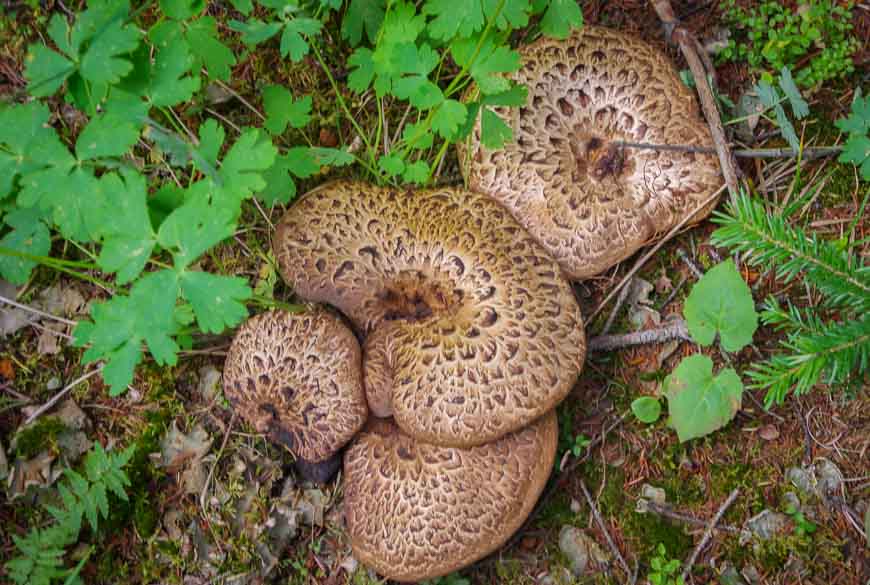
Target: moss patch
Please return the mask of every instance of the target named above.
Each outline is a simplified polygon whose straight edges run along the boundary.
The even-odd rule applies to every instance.
[[[57,451],[57,437],[68,430],[58,417],[49,416],[40,419],[31,426],[21,430],[16,439],[16,454],[23,459],[29,459],[46,450]]]

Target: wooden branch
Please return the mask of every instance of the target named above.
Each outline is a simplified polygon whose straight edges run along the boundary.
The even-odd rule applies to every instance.
[[[692,73],[705,117],[709,125],[723,175],[733,204],[736,204],[738,193],[738,182],[736,172],[732,163],[730,152],[713,92],[708,81],[708,73],[699,55],[703,50],[697,40],[683,27],[678,23],[669,0],[650,0],[664,26],[668,41],[677,41],[682,52]]]
[[[735,488],[728,497],[708,524],[702,539],[693,551],[691,555],[684,565],[681,576],[681,580],[685,583],[688,576],[689,571],[694,564],[701,551],[705,548],[712,536],[714,530],[724,514],[737,498],[740,492],[740,488]]]
[[[660,328],[645,330],[623,335],[603,335],[595,337],[589,340],[587,348],[590,353],[608,351],[638,345],[666,342],[675,339],[691,341],[685,322],[681,319],[669,326]]]

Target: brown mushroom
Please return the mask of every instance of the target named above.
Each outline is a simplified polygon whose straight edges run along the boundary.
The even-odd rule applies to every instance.
[[[259,432],[267,433],[273,440],[286,446],[301,462],[301,468],[309,478],[324,480],[323,475],[330,475],[328,463],[323,471],[313,464],[327,461],[361,429],[367,417],[367,408],[361,381],[361,354],[359,344],[351,331],[335,316],[321,310],[297,314],[277,310],[258,315],[248,320],[239,328],[228,353],[224,369],[224,392],[236,411]]]
[[[722,183],[716,157],[710,154],[624,147],[619,142],[712,147],[711,134],[699,114],[695,99],[665,55],[637,38],[606,28],[586,26],[564,41],[542,39],[522,49],[523,66],[512,78],[529,89],[525,107],[496,109],[514,131],[514,142],[495,152],[481,146],[479,124],[461,153],[463,171],[472,189],[486,193],[498,200],[552,253],[570,278],[579,279],[595,275],[631,255],[657,234],[668,230],[702,204]],[[715,200],[699,211],[691,221],[701,221],[715,205]]]
[[[392,411],[399,426],[416,439],[442,445],[466,447],[486,443],[525,426],[551,409],[568,394],[581,368],[586,348],[581,316],[570,286],[551,257],[502,207],[484,195],[452,189],[404,191],[351,182],[335,182],[309,192],[289,209],[276,231],[275,252],[283,277],[303,299],[331,304],[347,315],[360,331],[376,339],[366,344],[365,370],[380,372],[383,389],[368,392],[385,392],[383,407],[371,403],[382,414]],[[389,325],[389,331],[377,332],[377,328]]]
[[[344,470],[344,511],[354,555],[358,560],[389,578],[401,581],[416,581],[438,577],[468,565],[500,547],[525,521],[543,490],[553,466],[558,438],[556,414],[552,411],[533,424],[492,443],[467,449],[440,447],[416,441],[403,433],[390,421],[373,419],[345,453]]]

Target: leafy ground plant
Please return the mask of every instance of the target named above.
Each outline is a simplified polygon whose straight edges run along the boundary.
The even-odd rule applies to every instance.
[[[109,516],[109,494],[126,501],[127,495],[125,488],[130,482],[123,468],[134,454],[134,445],[121,452],[106,452],[97,441],[84,459],[84,474],[70,469],[64,471],[65,480],[58,485],[61,501],[58,505],[49,505],[45,507],[56,522],[44,528],[34,528],[23,538],[12,536],[20,555],[5,563],[9,578],[18,585],[50,585],[60,580],[66,585],[77,585],[83,583],[78,575],[90,555],[89,550],[73,568],[66,566],[64,559],[66,549],[77,542],[85,518],[92,531],[98,532],[100,518],[105,519]]]

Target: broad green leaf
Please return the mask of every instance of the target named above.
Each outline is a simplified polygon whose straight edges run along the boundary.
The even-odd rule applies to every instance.
[[[580,28],[583,24],[583,16],[579,6],[577,0],[550,0],[549,6],[540,23],[541,30],[547,36],[559,39],[564,39],[568,37],[572,28]]]
[[[282,29],[282,23],[278,22],[271,22],[267,23],[257,19],[251,19],[246,22],[235,20],[230,20],[229,25],[229,29],[242,33],[242,42],[247,45],[253,46],[263,42],[275,36]]]
[[[348,76],[348,87],[352,90],[358,93],[362,93],[370,87],[375,74],[375,69],[372,50],[364,47],[359,47],[353,53],[348,60],[348,66],[352,68]]]
[[[843,146],[843,150],[838,158],[838,162],[850,162],[859,167],[862,178],[866,181],[870,180],[870,137],[852,134]]]
[[[850,114],[846,118],[835,121],[836,127],[842,131],[851,134],[856,134],[862,136],[870,132],[870,95],[862,98],[860,91],[856,91],[856,95],[852,102]]]
[[[363,31],[373,45],[374,44],[385,15],[385,0],[351,0],[342,22],[341,31],[342,38],[347,39],[352,47],[358,45],[362,39]]]
[[[205,198],[199,197],[189,201],[171,213],[159,227],[157,239],[160,245],[170,251],[173,256],[175,266],[178,270],[185,268],[198,259],[201,254],[232,235],[235,229],[234,210],[208,203]]]
[[[485,21],[482,6],[480,0],[469,0],[458,2],[451,0],[427,0],[423,8],[424,14],[435,17],[428,23],[428,34],[433,38],[448,41],[458,34],[461,37],[468,37],[483,28]]]
[[[397,154],[391,153],[390,154],[380,157],[378,161],[378,167],[390,177],[401,174],[405,168],[405,161]]]
[[[253,0],[230,0],[230,2],[234,8],[243,14],[247,16],[253,9]]]
[[[217,275],[196,271],[183,272],[180,278],[182,293],[192,306],[200,329],[205,332],[219,333],[228,327],[234,327],[247,317],[247,310],[242,301],[252,298],[252,291],[244,278]]]
[[[38,204],[41,209],[52,212],[52,218],[64,237],[82,242],[91,241],[98,236],[104,217],[105,195],[98,181],[89,170],[79,166],[74,166],[72,162],[30,173],[21,179],[22,189],[19,195],[19,204],[28,207]]]
[[[484,108],[481,120],[481,142],[488,149],[495,150],[503,148],[504,144],[512,139],[513,136],[511,128],[494,112],[488,108]]]
[[[431,147],[434,141],[434,134],[431,132],[430,127],[423,119],[419,122],[415,123],[407,123],[403,129],[402,140],[411,148],[422,150]],[[433,127],[434,125],[434,117],[433,119]]]
[[[83,160],[111,157],[122,157],[139,139],[139,129],[137,125],[128,120],[112,114],[101,114],[91,119],[79,135],[76,142],[76,155],[78,159]]]
[[[446,139],[450,139],[454,137],[459,129],[465,122],[467,114],[467,109],[465,105],[455,100],[445,100],[438,108],[435,112],[432,119],[432,129]]]
[[[661,412],[661,402],[656,398],[648,396],[644,396],[636,399],[631,403],[631,409],[637,419],[644,423],[651,424],[659,419]]]
[[[0,248],[7,248],[17,252],[35,256],[47,256],[50,250],[50,234],[42,219],[42,214],[37,209],[15,208],[5,216],[4,222],[13,229],[0,239]],[[0,250],[0,276],[13,284],[20,285],[26,282],[37,263],[24,258],[5,254]]]
[[[271,167],[277,155],[277,150],[269,139],[256,128],[248,128],[237,140],[227,153],[222,162],[219,172],[222,183],[220,191],[220,201],[237,206],[241,200],[266,187],[266,184],[262,177],[262,173]]]
[[[309,51],[309,46],[304,37],[314,36],[320,32],[322,25],[320,21],[310,18],[304,18],[301,17],[290,20],[285,24],[280,43],[280,54],[284,57],[289,55],[292,61],[297,62],[301,60]]]
[[[680,442],[707,435],[724,426],[732,420],[741,406],[743,389],[743,385],[737,373],[731,368],[722,370],[717,376],[713,376],[713,362],[709,357],[697,354],[683,360],[665,380],[663,386],[663,394],[667,397],[669,412],[669,425],[677,431]]]
[[[119,284],[130,282],[142,272],[156,243],[156,234],[152,228],[148,212],[146,183],[145,178],[133,171],[125,171],[122,179],[116,174],[112,173],[102,176],[101,181],[105,192],[111,194],[103,231],[103,244],[97,261],[101,269],[108,272],[117,272],[117,280]]]
[[[482,97],[481,102],[483,105],[520,107],[525,105],[527,101],[528,89],[522,85],[514,85],[508,90],[501,93],[489,95]]]
[[[333,148],[317,147],[311,147],[310,151],[321,166],[345,166],[353,163],[355,159],[352,154],[347,151]]]
[[[428,164],[425,161],[419,160],[407,165],[406,166],[402,175],[405,182],[410,183],[415,183],[420,185],[424,184],[428,181],[430,168]]]
[[[718,332],[722,347],[729,352],[738,351],[750,343],[758,324],[758,318],[754,306],[751,291],[739,273],[733,261],[730,259],[710,269],[695,285],[684,303],[684,314],[689,332],[694,340],[704,346],[712,344]]]
[[[48,126],[49,112],[47,107],[35,101],[29,103],[0,109],[0,142],[3,146],[0,150],[0,200],[11,192],[14,179],[18,176],[48,167],[72,165],[73,160],[66,146],[61,142],[53,129]]]
[[[178,20],[184,20],[202,12],[205,6],[205,0],[160,0],[160,9],[169,17]]]
[[[284,132],[288,123],[294,128],[300,128],[306,126],[311,118],[312,97],[308,94],[295,102],[290,92],[282,86],[270,85],[263,88],[263,103],[267,118],[264,125],[273,135],[279,135]]]
[[[133,51],[138,46],[141,35],[140,31],[132,24],[125,24],[122,18],[117,18],[98,33],[91,41],[81,60],[81,72],[83,77],[93,83],[115,84],[125,75],[132,70],[132,64],[124,55]]]
[[[414,43],[426,27],[426,16],[418,13],[414,4],[406,2],[400,0],[392,4],[383,21],[382,42],[386,44]]]
[[[482,0],[485,15],[487,21],[495,21],[496,27],[500,30],[518,29],[525,27],[528,23],[531,6],[529,0]]]
[[[221,42],[218,37],[216,21],[213,17],[207,16],[198,19],[188,24],[186,37],[196,61],[196,70],[200,64],[206,68],[211,77],[225,81],[229,80],[232,67],[237,63],[233,51]]]
[[[194,60],[185,41],[177,40],[160,48],[156,56],[147,93],[147,97],[151,104],[157,107],[170,107],[190,100],[192,96],[200,87],[200,77],[196,75],[188,75],[193,64]]]
[[[67,58],[41,44],[33,44],[30,48],[26,58],[26,65],[24,75],[28,82],[28,92],[35,97],[44,97],[52,95],[58,90],[66,79],[76,70],[76,66]]]
[[[496,45],[489,37],[482,43],[478,51],[478,37],[473,37],[466,39],[460,39],[451,43],[450,50],[455,60],[460,66],[469,68],[469,72],[483,95],[503,93],[511,89],[511,82],[500,74],[516,71],[520,66],[520,57],[518,52],[506,46]]]
[[[263,175],[267,187],[257,194],[257,198],[270,207],[277,202],[287,204],[295,197],[297,192],[295,183],[290,175],[302,178],[309,177],[320,171],[320,166],[310,149],[306,147],[292,147],[285,154],[277,157],[274,164]]]
[[[215,119],[209,118],[199,127],[199,145],[197,149],[203,160],[212,168],[216,168],[218,156],[225,139],[225,130]],[[208,174],[207,169],[201,169]]]

